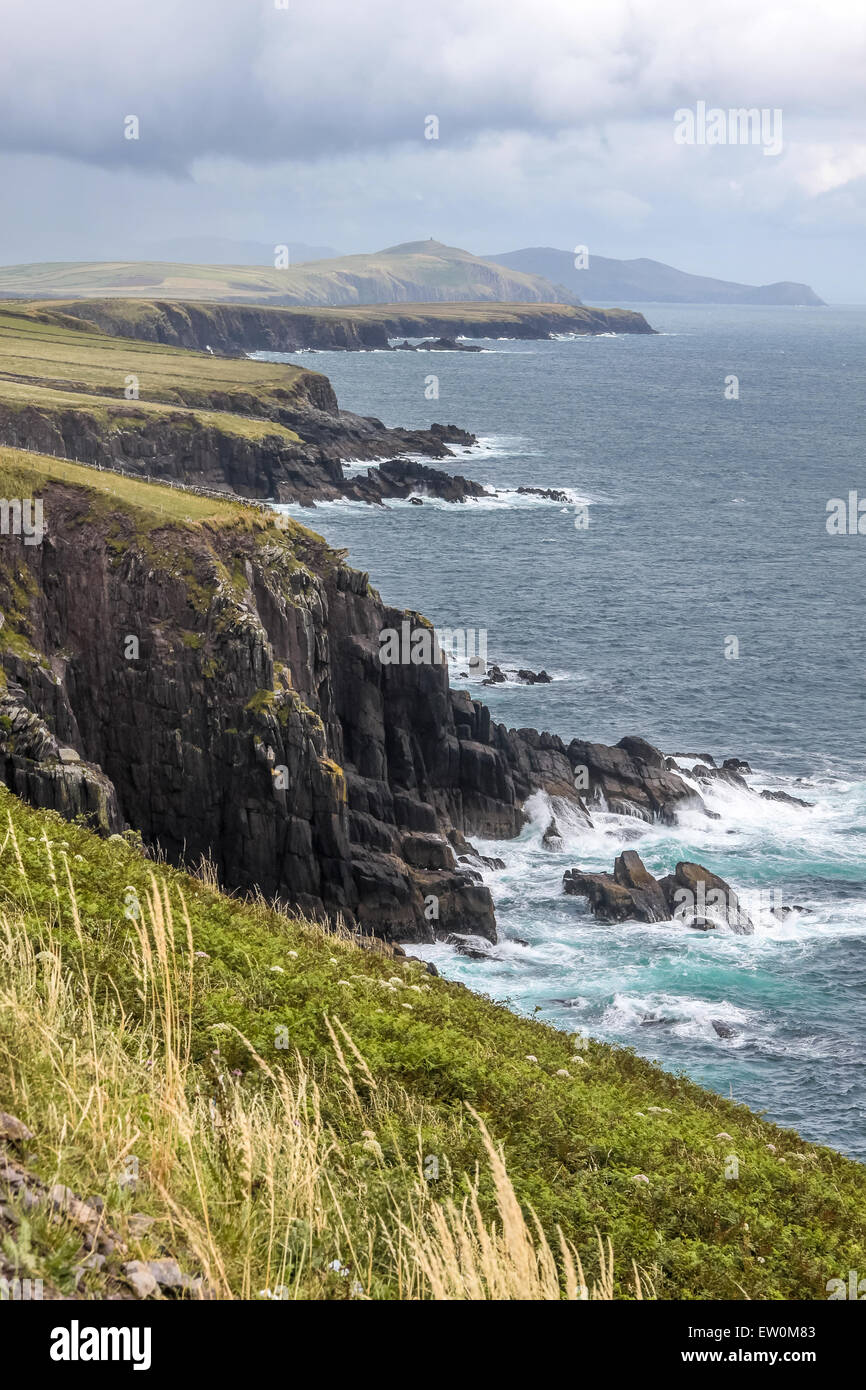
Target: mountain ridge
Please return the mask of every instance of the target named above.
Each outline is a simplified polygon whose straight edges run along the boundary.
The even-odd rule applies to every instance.
[[[720,303],[805,305],[820,306],[825,302],[806,284],[784,281],[758,286],[692,274],[647,257],[623,260],[590,254],[586,269],[575,268],[575,253],[550,247],[534,247],[483,257],[489,261],[516,270],[541,274],[562,282],[566,288],[587,302],[676,303]]]

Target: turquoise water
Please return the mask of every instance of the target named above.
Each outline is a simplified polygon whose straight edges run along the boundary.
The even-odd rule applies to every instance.
[[[862,602],[866,536],[828,536],[826,502],[866,486],[863,434],[866,310],[657,307],[646,312],[660,336],[485,343],[482,354],[303,354],[300,360],[330,376],[342,405],[398,425],[456,422],[480,435],[480,445],[446,465],[498,490],[495,499],[459,507],[394,505],[384,510],[343,503],[296,511],[369,574],[387,601],[422,609],[438,626],[484,628],[491,658],[506,666],[545,667],[555,678],[550,686],[471,687],[503,722],[608,742],[637,732],[665,750],[748,758],[754,788],[784,788],[815,803],[804,811],[724,788],[709,799],[721,820],[692,819],[671,829],[598,814],[593,831],[560,820],[564,849],[553,854],[540,844],[550,809],[539,794],[521,839],[485,847],[505,859],[506,869],[488,874],[502,939],[490,960],[468,960],[443,943],[423,950],[444,973],[565,1028],[624,1043],[819,1140],[866,1158],[866,748],[862,733],[866,679],[866,624]],[[672,925],[602,927],[560,889],[565,867],[608,869],[627,843],[658,873],[689,857],[724,875],[749,900],[758,928],[754,937],[693,933]],[[566,489],[569,506],[517,497],[520,484]],[[739,400],[725,399],[725,378],[739,378]],[[589,527],[575,528],[575,508],[588,504]],[[439,400],[424,396],[430,374],[438,376]],[[808,908],[774,917],[768,905]],[[713,1019],[733,1031],[720,1038]]]

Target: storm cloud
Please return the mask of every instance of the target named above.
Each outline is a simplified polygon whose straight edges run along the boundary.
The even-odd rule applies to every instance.
[[[825,247],[839,272],[847,241],[866,221],[866,25],[861,0],[793,1],[781,6],[653,0],[539,0],[497,4],[492,0],[320,0],[316,3],[272,0],[147,0],[146,4],[4,0],[0,32],[0,140],[8,222],[0,233],[2,259],[72,258],[133,253],[141,238],[212,232],[280,241],[292,236],[361,251],[420,234],[471,242],[474,250],[602,238],[599,252],[679,258],[689,230],[705,242],[712,224],[720,231],[721,257],[683,267],[745,278],[810,278],[810,261]],[[759,149],[678,149],[672,140],[673,112],[700,100],[716,106],[782,109],[786,142],[779,160],[761,159]],[[753,270],[727,243],[742,240],[749,225]],[[438,140],[425,140],[425,118],[438,118]],[[127,139],[130,116],[136,119],[138,139]],[[58,200],[71,215],[57,220]]]

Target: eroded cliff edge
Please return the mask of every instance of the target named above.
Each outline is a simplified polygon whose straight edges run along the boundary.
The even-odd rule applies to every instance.
[[[103,479],[98,489],[49,477],[40,486],[46,525],[41,545],[7,534],[0,545],[2,688],[0,692],[0,766],[5,783],[26,799],[71,816],[82,813],[108,833],[131,825],[175,862],[210,858],[226,889],[256,890],[315,914],[341,915],[360,930],[393,939],[431,939],[437,934],[474,932],[495,940],[493,908],[464,836],[516,836],[525,820],[523,802],[538,787],[590,814],[593,801],[619,804],[646,818],[675,816],[678,805],[697,799],[654,748],[632,739],[613,749],[495,724],[486,706],[451,688],[445,663],[382,665],[380,632],[427,621],[385,606],[367,580],[311,532],[288,522],[282,530],[262,509],[171,494],[181,510],[196,503],[203,518],[165,523],[159,512],[163,488]],[[590,769],[586,803],[573,790],[577,764]],[[8,455],[24,473],[28,456]]]
[[[261,351],[294,352],[300,349],[360,351],[388,349],[393,338],[452,336],[544,339],[556,334],[655,333],[642,313],[632,310],[557,304],[470,303],[366,304],[334,308],[278,307],[249,304],[96,298],[42,305],[51,317],[83,320],[107,335],[129,337],[184,348],[228,353]]]

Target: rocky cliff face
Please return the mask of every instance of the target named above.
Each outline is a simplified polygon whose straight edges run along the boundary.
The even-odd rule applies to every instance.
[[[293,525],[281,530],[257,509],[226,508],[226,519],[152,529],[152,518],[78,486],[52,482],[42,491],[47,532],[40,547],[7,535],[0,546],[0,647],[4,680],[0,701],[0,767],[7,784],[27,799],[71,815],[83,813],[107,833],[129,824],[176,862],[211,858],[225,888],[263,892],[315,914],[340,914],[362,931],[394,939],[430,939],[440,933],[477,933],[495,940],[494,914],[465,835],[514,836],[524,822],[523,801],[539,786],[581,808],[574,786],[574,757],[558,737],[496,725],[484,705],[450,688],[445,663],[382,665],[379,638],[384,629],[429,629],[424,619],[385,607],[364,575],[350,569],[319,538]],[[624,798],[650,796],[661,815],[689,793],[679,778],[645,759],[610,750]]]
[[[451,456],[450,444],[471,445],[475,437],[455,426],[435,425],[428,430],[388,429],[377,419],[303,402],[275,409],[272,433],[261,420],[257,431],[245,434],[246,417],[227,416],[223,424],[216,417],[180,410],[155,410],[130,403],[64,406],[39,403],[22,406],[0,402],[0,443],[155,478],[256,498],[305,503],[351,495],[371,502],[406,495],[412,489],[402,482],[414,465],[402,461],[395,487],[387,487],[387,474],[364,489],[356,480],[343,477],[342,459],[395,459],[405,451],[437,458]],[[449,500],[465,481],[428,468],[422,485]]]
[[[265,351],[294,352],[303,349],[358,351],[389,348],[391,339],[413,337],[502,336],[541,340],[555,333],[595,334],[609,332],[652,334],[653,330],[641,313],[624,310],[605,310],[565,304],[547,305],[463,306],[426,304],[378,306],[373,313],[360,308],[310,310],[231,304],[184,303],[167,300],[137,301],[132,307],[116,299],[94,299],[64,304],[62,314],[67,321],[84,320],[109,335],[133,337],[166,345],[228,353]]]

